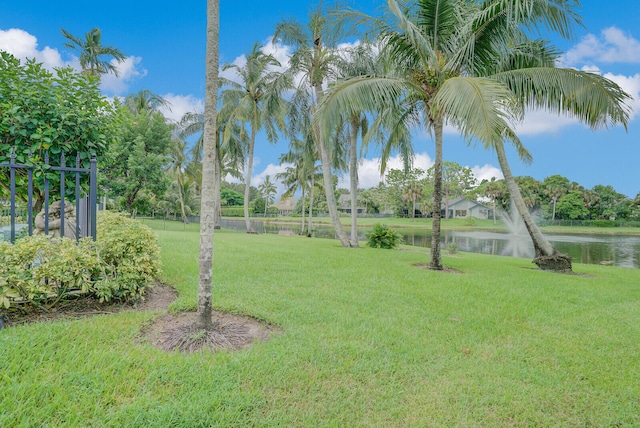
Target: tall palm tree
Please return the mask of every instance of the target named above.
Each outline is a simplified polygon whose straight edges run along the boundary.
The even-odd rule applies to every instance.
[[[219,0],[207,0],[206,58],[205,56],[206,67],[204,126],[203,144],[204,148],[203,167],[202,173],[203,177],[201,203],[199,266],[198,308],[198,323],[200,328],[207,330],[213,330],[212,311],[212,294],[215,205],[214,184],[217,161],[216,144],[216,115],[219,57]]]
[[[271,180],[269,175],[267,175],[263,183],[259,187],[259,191],[265,200],[265,205],[264,216],[266,217],[268,206],[273,202],[273,198],[275,195],[277,190],[275,184]]]
[[[274,38],[279,39],[295,48],[290,61],[292,71],[298,73],[303,77],[296,91],[298,97],[307,99],[311,114],[315,114],[318,105],[324,96],[324,85],[332,78],[335,64],[341,60],[335,48],[342,32],[331,26],[321,4],[310,14],[307,26],[293,20],[285,20],[277,25]],[[332,131],[324,129],[314,122],[312,128],[314,141],[319,153],[322,165],[324,186],[329,213],[337,236],[344,248],[353,245],[345,233],[340,221],[333,184],[332,161],[332,150],[329,138]]]
[[[118,49],[112,46],[106,46],[102,45],[100,29],[96,27],[85,34],[84,40],[76,36],[61,28],[62,36],[68,40],[63,46],[76,50],[79,54],[79,60],[83,73],[97,77],[111,72],[118,76],[117,67],[110,62],[109,58],[113,58],[119,63],[125,61],[125,55]]]
[[[540,62],[538,55],[547,52],[540,43],[528,40],[526,30],[533,31],[541,25],[564,36],[568,31],[568,24],[576,18],[572,4],[563,0],[486,0],[479,4],[462,0],[423,0],[402,10],[395,0],[388,0],[389,18],[377,22],[385,49],[395,61],[398,75],[353,78],[333,88],[323,109],[324,119],[329,126],[337,121],[337,111],[356,111],[366,105],[385,106],[414,112],[406,125],[413,125],[419,112],[424,118],[422,125],[433,132],[435,144],[434,183],[434,208],[430,269],[442,269],[439,244],[442,191],[442,153],[443,127],[446,122],[457,127],[463,136],[470,141],[475,139],[496,151],[508,185],[509,180],[505,171],[506,158],[503,145],[505,141],[514,144],[523,160],[531,158],[511,127],[512,123],[522,117],[524,106],[536,106],[555,111],[570,112],[594,126],[624,121],[624,109],[619,108],[623,93],[606,79],[573,70],[544,69],[526,70],[528,66]],[[542,254],[552,256],[557,254],[547,240]],[[532,236],[534,244],[544,238],[541,233]],[[509,188],[513,198],[517,187],[514,180]]]
[[[185,175],[185,169],[187,160],[185,150],[186,152],[186,142],[180,139],[174,138],[170,154],[170,161],[169,168],[167,172],[170,177],[174,180],[175,185],[172,186],[174,191],[178,198],[182,220],[185,224],[188,223],[187,212],[191,210],[185,205],[185,199],[184,190],[190,188],[184,184],[186,184]]]
[[[258,132],[264,129],[270,142],[277,142],[278,130],[283,130],[285,126],[286,106],[283,93],[291,84],[290,75],[273,70],[281,65],[274,56],[263,53],[259,45],[255,44],[252,51],[246,56],[246,64],[242,65],[234,64],[225,64],[221,69],[236,71],[240,83],[225,79],[221,79],[221,83],[225,88],[222,93],[222,100],[223,108],[229,108],[229,122],[233,123],[237,121],[249,124],[249,143],[247,153],[247,163],[245,185],[244,213],[247,233],[254,233],[249,218],[249,200],[255,143]],[[224,133],[224,144],[231,139],[232,128],[227,126]]]
[[[157,111],[162,107],[166,107],[170,109],[170,103],[159,95],[153,93],[149,90],[141,90],[134,94],[130,94],[125,97],[124,105],[135,115],[144,112],[148,113]]]

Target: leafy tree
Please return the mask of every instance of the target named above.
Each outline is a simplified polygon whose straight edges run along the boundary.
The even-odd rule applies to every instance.
[[[247,166],[245,182],[245,218],[247,233],[256,233],[252,230],[249,218],[249,190],[251,183],[255,142],[257,133],[264,129],[270,142],[277,142],[277,129],[283,130],[285,126],[286,105],[282,97],[283,93],[291,84],[289,75],[275,71],[273,67],[279,67],[280,63],[272,55],[263,53],[257,43],[246,57],[246,63],[242,66],[233,63],[224,65],[221,69],[226,70],[232,69],[236,72],[241,82],[237,83],[226,79],[220,79],[222,84],[227,88],[222,91],[222,101],[224,108],[230,109],[229,122],[239,121],[250,125],[250,135],[247,156]],[[223,142],[228,142],[231,138],[232,127],[226,127]]]
[[[242,206],[243,204],[244,198],[243,194],[236,191],[231,188],[227,187],[223,187],[220,191],[220,197],[223,205],[236,206]]]
[[[112,46],[103,46],[101,39],[101,32],[99,28],[95,27],[86,34],[84,40],[69,33],[69,32],[61,28],[62,36],[68,40],[64,45],[78,52],[80,65],[84,73],[98,77],[103,74],[113,72],[117,77],[117,67],[110,62],[109,57],[113,58],[118,62],[123,62],[126,56],[118,49]]]
[[[595,185],[592,190],[594,192],[598,195],[598,201],[593,205],[592,212],[597,219],[614,219],[618,217],[623,217],[625,213],[629,211],[629,206],[627,203],[628,198],[624,195],[619,193],[610,185]]]
[[[75,160],[76,154],[80,156],[82,167],[89,168],[91,155],[96,155],[100,160],[114,133],[114,126],[117,115],[108,100],[99,93],[98,80],[66,68],[50,72],[32,59],[22,63],[8,53],[0,52],[0,128],[0,163],[8,163],[13,149],[18,163],[40,166],[35,172],[34,207],[37,212],[43,204],[43,180],[45,173],[51,181],[51,188],[56,188],[60,175],[48,173],[41,168],[46,153],[50,154],[50,165],[59,165],[59,155],[63,153]],[[1,171],[0,176],[0,199],[9,193],[9,171]],[[18,197],[26,202],[27,193],[26,176],[18,176]],[[74,186],[71,182],[67,190],[73,195]]]
[[[135,214],[135,203],[141,191],[160,197],[168,187],[169,180],[165,173],[170,161],[169,154],[173,144],[172,139],[172,127],[166,123],[162,114],[144,112],[134,115],[126,111],[122,114],[124,118],[120,134],[109,148],[105,158],[101,176],[101,180],[104,187],[108,188],[111,195],[121,198],[125,208],[131,215]]]
[[[559,217],[573,220],[584,219],[589,215],[589,211],[585,205],[582,192],[574,191],[561,196],[558,200],[555,207],[557,213]]]

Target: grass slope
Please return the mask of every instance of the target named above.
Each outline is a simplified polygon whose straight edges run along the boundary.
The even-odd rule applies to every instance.
[[[455,426],[459,427],[584,426],[640,426],[640,365],[636,364],[640,349],[640,270],[576,264],[575,270],[583,275],[561,275],[534,270],[529,260],[470,254],[444,258],[445,265],[462,273],[431,272],[414,266],[428,261],[427,254],[419,252],[340,248],[337,241],[216,231],[214,301],[217,308],[258,317],[279,326],[284,333],[241,352],[166,354],[136,340],[141,328],[158,313],[124,313],[87,319],[17,327],[0,331],[0,426],[168,426],[177,427],[222,426]],[[159,224],[165,280],[181,292],[171,311],[196,308],[198,233],[166,230]]]

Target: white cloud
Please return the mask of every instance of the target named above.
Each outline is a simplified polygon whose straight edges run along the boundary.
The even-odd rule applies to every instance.
[[[502,179],[503,177],[502,171],[498,168],[490,164],[486,164],[482,166],[477,165],[471,168],[473,175],[475,176],[479,184],[483,179],[490,180],[494,177],[497,179]]]
[[[640,112],[640,72],[632,76],[617,75],[610,73],[606,73],[604,77],[611,80],[616,83],[627,93],[633,98],[628,102],[631,109],[630,120],[633,120]]]
[[[122,94],[127,91],[130,83],[135,80],[143,77],[147,75],[147,70],[141,67],[142,57],[130,56],[125,58],[125,60],[119,63],[114,59],[111,60],[111,64],[117,68],[118,74],[117,76],[112,73],[106,74],[101,77],[101,86],[102,90],[116,94]]]
[[[0,30],[0,50],[5,51],[22,60],[30,58],[42,63],[46,68],[51,70],[55,67],[62,67],[69,64],[64,62],[58,51],[47,46],[41,50],[38,49],[38,45],[37,38],[24,30],[14,28],[6,30]]]
[[[375,187],[382,181],[382,177],[380,173],[380,158],[375,158],[371,159],[360,159],[358,168],[359,188],[363,189]],[[416,154],[413,164],[414,168],[420,168],[426,172],[433,164],[433,161],[426,152]],[[385,173],[392,169],[403,169],[404,167],[400,154],[389,158],[387,162],[387,167]],[[339,177],[338,187],[349,189],[349,174],[347,173]]]
[[[562,56],[561,60],[562,66],[579,66],[586,62],[595,61],[609,63],[640,63],[640,42],[632,36],[615,27],[610,27],[603,30],[599,37],[590,33],[582,39],[578,44],[568,51]]]
[[[280,181],[275,178],[275,175],[286,170],[287,166],[291,166],[288,164],[276,165],[271,163],[266,166],[266,167],[263,171],[257,174],[252,176],[251,186],[257,187],[264,183],[266,176],[270,176],[270,181],[276,185],[276,200],[279,199],[279,195],[281,195],[287,189]]]
[[[160,110],[166,118],[178,123],[186,113],[191,113],[195,112],[198,113],[204,111],[204,101],[192,95],[177,95],[170,93],[161,96],[169,103],[169,107],[161,107]]]

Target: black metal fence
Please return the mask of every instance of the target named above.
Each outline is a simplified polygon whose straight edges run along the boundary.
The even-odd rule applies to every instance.
[[[59,189],[60,213],[60,236],[65,236],[65,204],[70,203],[65,201],[67,175],[71,175],[75,180],[75,240],[88,236],[96,240],[97,174],[97,159],[94,154],[90,160],[90,168],[82,168],[80,155],[75,156],[75,166],[69,168],[63,152],[60,156],[59,166],[49,165],[49,154],[45,153],[42,169],[44,178],[42,183],[44,233],[49,234],[50,220],[49,216],[50,200],[50,181],[47,176],[50,171],[58,172],[60,180]],[[8,203],[9,231],[9,238],[12,243],[16,240],[17,225],[16,221],[19,217],[23,221],[26,213],[26,228],[28,235],[32,235],[34,231],[34,172],[39,168],[35,165],[20,164],[16,162],[15,150],[12,149],[10,163],[0,163],[0,169],[9,169],[9,199]],[[18,207],[17,202],[17,175],[26,173],[27,179],[27,186],[26,207]],[[81,195],[81,181],[83,175],[88,175],[89,181],[89,195]],[[0,215],[0,222],[4,218]],[[4,208],[0,214],[4,214]]]

